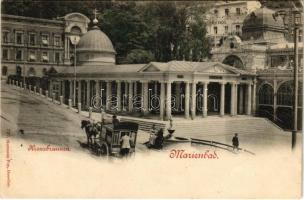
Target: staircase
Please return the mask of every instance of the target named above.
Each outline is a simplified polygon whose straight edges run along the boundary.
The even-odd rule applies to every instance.
[[[285,134],[284,130],[269,120],[265,118],[254,117],[248,116],[223,117],[215,116],[210,116],[206,118],[198,118],[194,120],[188,120],[181,118],[173,118],[173,129],[175,129],[174,135],[184,137],[190,137],[201,138],[201,136],[205,136],[212,135],[212,136],[231,135],[235,133],[244,134]],[[127,117],[121,117],[119,121],[124,121],[135,122],[139,124],[139,129],[143,131],[149,132],[154,123],[156,127],[158,129],[162,128],[166,130],[169,126],[169,121],[164,121],[152,120],[139,118]]]
[[[121,117],[120,120],[122,122],[126,122],[126,121],[130,122],[134,122],[139,124],[139,130],[145,131],[149,133],[152,127],[154,123],[157,130],[161,128],[165,129],[166,125],[166,122],[159,121],[155,120],[149,120],[138,118],[125,117]]]
[[[235,133],[242,134],[284,134],[284,130],[279,127],[269,120],[268,119],[248,116],[225,117],[211,116],[210,117],[201,119],[189,120],[180,120],[173,122],[173,128],[176,130],[174,134],[177,136],[192,137],[200,138],[202,136],[206,136],[210,135],[214,136],[219,135],[217,136],[224,135],[231,135]]]

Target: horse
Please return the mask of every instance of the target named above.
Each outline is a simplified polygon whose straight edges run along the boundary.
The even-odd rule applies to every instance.
[[[86,130],[85,131],[87,136],[87,144],[89,145],[93,143],[92,137],[93,135],[95,139],[97,135],[98,135],[102,128],[102,124],[100,122],[96,123],[92,123],[88,120],[82,120],[81,123],[81,128]]]

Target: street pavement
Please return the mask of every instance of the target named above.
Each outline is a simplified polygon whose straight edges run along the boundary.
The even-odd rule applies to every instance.
[[[298,198],[301,193],[301,148],[291,151],[288,143],[284,137],[272,135],[268,137],[262,136],[239,136],[255,150],[260,149],[256,155],[247,154],[243,152],[232,153],[211,147],[201,146],[192,146],[188,144],[172,145],[161,151],[148,150],[141,144],[148,139],[148,134],[140,131],[136,154],[128,159],[122,159],[98,157],[80,146],[77,140],[86,142],[85,132],[80,128],[80,121],[87,118],[54,103],[16,87],[7,85],[2,83],[1,94],[1,156],[2,163],[0,173],[2,190],[0,195],[6,197],[60,197],[81,198],[122,197],[137,198],[141,197],[152,198],[167,198],[171,197],[180,198],[246,198],[252,197],[275,198]],[[216,159],[173,158],[170,156],[173,150],[182,150],[190,154],[195,153],[217,153]],[[29,151],[29,145],[44,146],[48,145],[62,147],[69,147],[71,151],[61,151],[55,152],[45,151]],[[8,168],[10,172],[9,179],[11,185],[7,187],[8,177]],[[216,136],[211,139],[219,139],[224,136]],[[8,157],[12,160],[7,168]],[[24,129],[24,134],[20,134],[20,129]],[[261,151],[266,146],[267,150]]]

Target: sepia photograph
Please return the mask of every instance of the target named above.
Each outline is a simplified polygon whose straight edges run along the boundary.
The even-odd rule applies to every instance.
[[[200,1],[162,1],[36,0],[1,0],[1,78],[0,197],[5,198],[145,198],[206,199],[223,198],[228,199],[277,198],[302,199],[302,171],[303,77],[303,28],[304,20],[302,0]]]

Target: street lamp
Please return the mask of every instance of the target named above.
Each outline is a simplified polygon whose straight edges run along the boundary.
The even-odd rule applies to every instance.
[[[293,91],[294,89],[293,98],[293,125],[292,129],[291,144],[293,150],[297,142],[296,141],[297,126],[298,116],[298,63],[299,59],[298,52],[298,44],[299,30],[301,26],[301,12],[298,10],[293,10],[292,15],[294,22],[293,21],[294,27],[294,59],[293,63],[294,67],[294,78]],[[287,15],[287,13],[283,10],[284,11],[280,10],[281,11],[277,11],[274,15],[276,16],[281,15]]]
[[[73,105],[76,106],[76,46],[78,43],[80,39],[81,38],[77,35],[72,35],[71,37],[70,35],[70,40],[71,42],[74,46],[74,83],[73,98]]]
[[[293,121],[292,140],[292,148],[294,148],[296,143],[297,124],[298,118],[298,62],[299,58],[298,53],[298,44],[299,30],[301,22],[301,13],[298,11],[294,11],[293,15],[294,17],[294,63],[294,86],[293,105]]]

